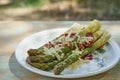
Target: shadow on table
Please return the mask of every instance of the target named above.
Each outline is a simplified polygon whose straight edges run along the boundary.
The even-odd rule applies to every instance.
[[[14,51],[9,60],[9,67],[11,71],[15,76],[21,80],[61,80],[57,78],[54,78],[42,76],[32,72],[22,67],[17,61],[15,57],[15,54]],[[83,78],[78,78],[74,79],[75,80],[100,80],[103,76],[104,78],[104,75],[108,72],[103,73],[98,75],[97,75],[89,77]],[[63,79],[62,80],[64,80],[68,80],[68,79]],[[70,80],[73,80],[73,79],[69,79]]]

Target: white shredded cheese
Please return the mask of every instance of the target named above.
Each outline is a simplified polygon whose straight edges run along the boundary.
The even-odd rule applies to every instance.
[[[80,36],[78,36],[77,42],[80,43],[85,43],[83,42],[89,43],[89,41],[90,41],[94,38],[92,37]]]
[[[50,48],[44,47],[44,54],[49,55],[55,56],[59,61],[61,58],[62,55],[63,57],[62,53],[61,56],[59,55],[58,52],[62,52],[62,50],[60,50],[64,47],[57,45],[55,46]]]
[[[74,42],[76,49],[79,49],[77,44],[78,43]]]
[[[61,57],[58,53],[59,52],[55,52],[54,54],[59,61],[60,61]]]
[[[61,52],[63,51],[61,49],[64,47],[61,47],[57,45],[57,46],[50,48],[48,48],[44,47],[44,51],[46,51],[44,53],[48,55],[55,55],[52,53]]]
[[[65,54],[63,52],[61,55],[61,58],[63,58]]]
[[[78,50],[80,49],[76,49],[71,52],[76,55],[82,54],[82,51]]]
[[[72,42],[76,37],[78,37],[77,42],[80,43],[87,42],[88,44],[90,40],[91,42],[91,39],[94,39],[92,37],[78,36],[83,27],[79,26],[81,25],[75,24],[74,24],[70,30],[69,29],[68,33],[65,33],[69,35],[65,36],[62,36],[58,39],[50,42],[53,44],[56,42],[62,42],[62,44],[58,44],[56,45],[55,43],[54,47],[49,48],[45,47],[44,48],[45,53],[44,51],[45,54],[54,56],[59,60],[64,57],[64,55],[66,54],[62,53],[62,50],[60,50],[64,47],[61,45],[66,44],[68,44],[68,42]],[[81,54],[81,51],[79,51],[76,41],[74,44],[75,44],[76,50],[72,51],[74,52],[72,53]],[[74,32],[75,32],[75,34],[72,38],[71,36],[71,33]],[[59,52],[61,52],[61,53],[60,55]]]

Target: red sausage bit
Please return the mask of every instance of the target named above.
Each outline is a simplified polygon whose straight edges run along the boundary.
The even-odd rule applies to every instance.
[[[89,43],[85,42],[82,44],[87,48],[93,46],[94,42],[93,38],[90,42],[89,40]],[[93,37],[93,34],[90,32],[86,34],[86,37]]]
[[[62,44],[62,42],[55,42],[55,46],[56,45]]]
[[[93,59],[93,55],[91,54],[89,54],[81,58],[84,60],[92,60]]]
[[[84,47],[88,48],[89,47],[93,46],[94,42],[92,39],[91,41],[88,42],[90,43],[85,42],[84,44],[83,42]]]
[[[75,49],[75,47],[73,43],[72,42],[68,42],[67,46],[72,49]]]
[[[84,50],[85,48],[83,44],[79,44],[78,47],[80,50]]]
[[[93,34],[90,32],[89,31],[86,35],[86,37],[93,37]]]
[[[66,36],[64,37],[68,36],[68,33],[64,33],[64,34],[61,35],[64,36]]]
[[[54,43],[53,45],[50,41],[49,43],[49,47],[51,47],[49,48],[54,47]]]
[[[72,32],[70,35],[70,37],[74,37],[76,33]]]
[[[55,45],[50,42],[47,43],[49,44],[45,44],[46,49],[47,48],[51,48],[55,46]]]

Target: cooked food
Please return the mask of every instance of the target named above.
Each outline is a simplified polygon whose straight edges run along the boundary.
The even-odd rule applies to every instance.
[[[43,55],[47,57],[41,58],[42,57],[42,55],[36,55],[36,56],[29,56],[27,60],[28,63],[31,64],[32,66],[42,69],[42,70],[50,70],[53,69],[56,64],[59,63],[59,62],[67,58],[69,55],[71,55],[72,53],[71,51],[69,52],[64,56],[64,58],[62,58],[62,60],[59,61],[59,60],[56,60],[53,58],[53,59],[51,59],[49,58],[50,56],[49,55]],[[104,31],[103,30],[98,30],[97,32],[93,33],[94,41],[96,41],[103,34]],[[46,63],[43,63],[42,59],[46,60],[45,59],[49,59],[49,62]],[[51,60],[55,60],[55,61],[51,61]],[[48,56],[48,57],[47,56]],[[33,63],[34,62],[34,63]]]
[[[109,40],[110,36],[110,34],[106,31],[105,31],[101,38],[96,41],[92,47],[84,49],[83,51],[78,51],[78,49],[74,50],[70,56],[63,61],[57,64],[54,69],[54,73],[57,75],[61,73],[64,69],[65,68],[69,65],[76,61],[81,57],[85,56],[85,55],[94,51],[102,45],[103,45]]]
[[[73,63],[77,61],[81,58],[92,52],[93,52],[97,49],[102,46],[109,40],[111,36],[109,32],[106,31],[101,29],[101,25],[99,21],[97,20],[95,20],[91,22],[88,27],[86,27],[74,26],[67,31],[63,34],[62,34],[54,40],[50,41],[44,45],[37,49],[29,49],[28,51],[28,55],[29,55],[26,60],[28,64],[29,64],[34,67],[38,68],[45,71],[48,71],[53,69],[55,75],[59,75],[63,70]]]

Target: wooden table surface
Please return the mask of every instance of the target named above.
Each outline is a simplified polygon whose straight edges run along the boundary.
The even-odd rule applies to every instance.
[[[72,21],[50,22],[43,22],[37,21],[31,22],[13,21],[8,21],[6,22],[0,22],[0,80],[60,80],[62,79],[58,79],[44,76],[39,75],[28,70],[22,67],[17,61],[15,57],[15,52],[14,54],[15,49],[21,40],[30,35],[37,32],[48,29],[59,28],[65,27],[69,27],[76,21]],[[117,65],[113,68],[106,72],[93,76],[84,78],[78,78],[73,80],[120,80],[120,60]],[[114,39],[120,46],[120,21],[102,21],[102,23],[105,29],[111,32],[112,36],[113,41]],[[77,21],[82,25],[86,25],[90,22],[88,21]],[[74,79],[70,79],[68,80],[72,80]],[[64,79],[67,80],[69,79]]]

